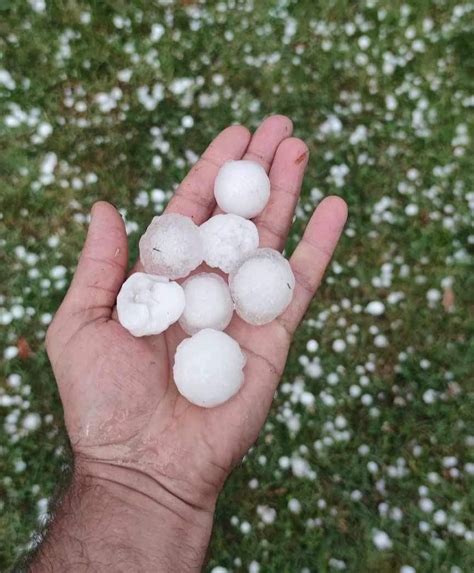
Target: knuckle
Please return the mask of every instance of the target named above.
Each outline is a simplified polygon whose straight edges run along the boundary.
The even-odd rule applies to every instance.
[[[58,321],[58,317],[56,312],[56,314],[52,321],[49,325],[46,332],[44,345],[47,353],[50,358],[54,348],[56,337],[57,339]]]
[[[48,355],[49,357],[50,355],[51,349],[53,342],[54,335],[53,334],[53,327],[54,329],[53,323],[51,323],[48,328],[46,332],[45,339],[45,348]]]

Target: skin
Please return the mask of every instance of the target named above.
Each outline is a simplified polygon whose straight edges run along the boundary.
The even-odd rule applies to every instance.
[[[248,358],[242,390],[228,402],[211,410],[195,407],[178,394],[172,378],[173,358],[177,344],[186,336],[177,323],[160,336],[134,338],[118,323],[114,309],[116,296],[127,274],[127,239],[122,219],[113,206],[102,201],[94,204],[88,234],[72,284],[47,333],[47,349],[60,392],[67,428],[74,453],[75,467],[72,483],[59,505],[47,535],[31,566],[31,571],[199,571],[203,565],[211,533],[215,503],[227,476],[255,441],[266,418],[284,368],[291,339],[324,274],[345,223],[347,214],[345,202],[336,197],[328,197],[317,207],[290,262],[297,281],[293,302],[281,317],[266,326],[254,327],[234,316],[227,332],[238,341]],[[292,136],[292,123],[287,117],[276,115],[265,120],[252,136],[244,126],[230,126],[216,137],[179,187],[165,211],[191,216],[198,225],[217,212],[213,195],[213,182],[220,167],[226,160],[243,158],[260,162],[267,171],[271,181],[271,198],[263,213],[255,219],[260,235],[260,246],[282,249],[289,231],[308,158],[306,143]]]

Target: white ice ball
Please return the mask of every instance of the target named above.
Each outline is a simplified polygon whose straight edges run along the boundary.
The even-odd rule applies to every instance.
[[[139,243],[140,253],[140,259],[146,272],[161,275],[173,279],[184,277],[203,262],[203,250],[198,226],[188,217],[177,214],[165,214],[154,218],[141,238]]]
[[[180,320],[180,325],[186,333],[191,335],[203,329],[210,328],[217,330],[223,330],[227,327],[231,320],[234,308],[228,285],[220,276],[214,273],[202,273],[189,277],[182,285],[185,295],[185,308]]]
[[[137,337],[148,335],[158,334],[164,331],[180,318],[185,306],[185,297],[183,289],[179,284],[164,277],[138,272],[131,275],[124,283],[117,297],[117,310],[119,321],[130,333]]]
[[[232,214],[220,214],[211,218],[200,226],[200,230],[203,247],[204,260],[211,267],[216,267],[227,273],[231,272],[244,256],[258,249],[259,239],[258,230],[254,223],[238,215]]]
[[[231,274],[229,278],[229,283],[232,297],[234,301],[237,314],[248,323],[255,325],[262,325],[272,321],[286,309],[292,300],[295,286],[295,278],[289,263],[278,251],[268,248],[262,248],[247,256]]]
[[[196,405],[203,407],[213,407],[221,404],[233,396],[240,388],[244,380],[243,369],[245,365],[246,359],[237,342],[225,333],[211,329],[204,329],[191,337],[183,340],[177,347],[173,370],[174,380],[179,391],[187,400]]]
[[[263,210],[269,199],[270,195],[270,181],[263,167],[259,164],[255,162],[247,160],[238,160],[236,161],[229,161],[224,164],[219,171],[215,180],[214,189],[215,198],[217,203],[222,210],[227,213],[233,213],[248,219],[256,216]]]
[[[380,301],[373,301],[369,302],[365,309],[366,312],[374,316],[378,316],[382,315],[385,311],[385,305]]]

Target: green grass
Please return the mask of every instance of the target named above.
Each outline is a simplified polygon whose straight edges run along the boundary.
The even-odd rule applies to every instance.
[[[209,566],[246,571],[253,560],[266,572],[335,571],[339,559],[350,572],[397,572],[407,564],[419,573],[473,571],[472,425],[472,326],[469,322],[474,284],[471,271],[473,186],[472,137],[473,3],[447,1],[369,2],[294,0],[247,2],[148,2],[55,0],[41,13],[34,12],[27,1],[0,2],[0,68],[9,71],[16,87],[0,85],[0,315],[2,348],[28,344],[31,351],[3,362],[0,386],[0,570],[8,570],[25,549],[38,525],[38,500],[52,497],[61,470],[68,461],[59,400],[43,347],[45,325],[40,317],[54,312],[63,297],[85,235],[85,217],[95,199],[111,200],[135,226],[130,234],[131,258],[135,257],[138,239],[155,210],[151,200],[147,207],[135,204],[137,194],[159,188],[170,192],[190,167],[193,154],[200,154],[210,139],[228,123],[241,122],[253,129],[268,113],[287,113],[295,123],[295,133],[309,144],[311,155],[298,215],[288,246],[292,250],[318,194],[339,193],[349,203],[350,219],[333,264],[293,344],[283,382],[292,384],[300,377],[317,401],[310,410],[280,390],[258,444],[231,477],[219,503]],[[299,454],[318,472],[314,482],[279,467],[279,458]],[[300,362],[309,339],[317,339],[322,375],[313,380]],[[313,442],[335,434],[327,425],[343,415],[350,438],[315,450]],[[137,88],[161,83],[164,98],[150,111],[139,102]],[[122,93],[113,110],[101,111],[95,96],[119,86]],[[51,151],[59,160],[50,180],[40,177],[42,160]],[[374,528],[387,532],[394,546],[388,550],[377,550],[372,539]],[[277,509],[276,522],[262,526],[256,509],[261,504]],[[22,419],[29,413],[39,413],[42,425],[35,431],[22,433]],[[363,311],[371,300],[383,300],[387,311],[379,318]],[[184,96],[172,92],[175,78],[191,78],[191,87]],[[327,134],[320,127],[332,114],[341,120],[341,130]],[[331,166],[346,164],[349,170],[340,187],[331,174]],[[152,23],[163,23],[166,33],[154,44],[148,39]],[[150,129],[158,126],[170,149],[156,149]],[[293,436],[282,415],[285,408],[302,423]],[[420,487],[426,486],[434,512],[420,509]],[[42,142],[34,139],[40,122],[51,125],[53,132]],[[388,221],[376,214],[382,198],[391,199]],[[333,341],[350,335],[345,354],[332,350]],[[32,118],[13,127],[15,105]],[[292,514],[287,507],[291,497],[301,501],[302,513]],[[363,391],[365,403],[350,390],[365,375]],[[244,535],[231,517],[251,523],[251,533]],[[57,265],[67,268],[63,283],[50,275]],[[361,124],[367,131],[358,143],[349,138]],[[437,288],[442,299],[428,303],[427,291]],[[404,475],[392,477],[398,459],[403,459]],[[12,389],[10,374],[21,374],[21,387]],[[435,524],[434,511],[444,510],[447,522]],[[124,68],[133,72],[128,83],[116,75]],[[195,119],[193,128],[180,127],[186,114]],[[386,336],[387,346],[375,346],[376,333]],[[289,21],[297,24],[294,35],[284,34]],[[359,37],[368,37],[371,46],[361,50]],[[443,467],[447,457],[455,457],[455,468]],[[27,261],[18,246],[38,256]],[[369,473],[367,462],[377,462],[377,474]],[[339,383],[331,385],[330,373],[338,372]],[[396,97],[397,109],[387,110],[391,97]],[[401,508],[401,520],[393,519],[393,508]],[[152,167],[155,155],[161,156],[161,168]],[[350,498],[354,489],[362,492],[360,501]],[[319,519],[317,527],[307,527],[307,519]],[[332,394],[335,404],[328,405],[324,392]],[[359,446],[368,445],[369,454],[359,454]],[[391,54],[399,64],[388,70]],[[259,484],[254,490],[247,484],[255,477]],[[420,521],[429,524],[429,531],[420,531]]]

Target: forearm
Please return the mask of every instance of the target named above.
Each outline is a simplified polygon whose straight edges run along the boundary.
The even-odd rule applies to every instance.
[[[190,506],[156,484],[147,483],[146,476],[130,474],[130,470],[119,470],[105,467],[92,475],[83,470],[76,472],[72,484],[59,504],[46,536],[29,569],[35,573],[50,571],[158,572],[179,571],[183,573],[201,571],[211,533],[213,516],[212,512]]]

